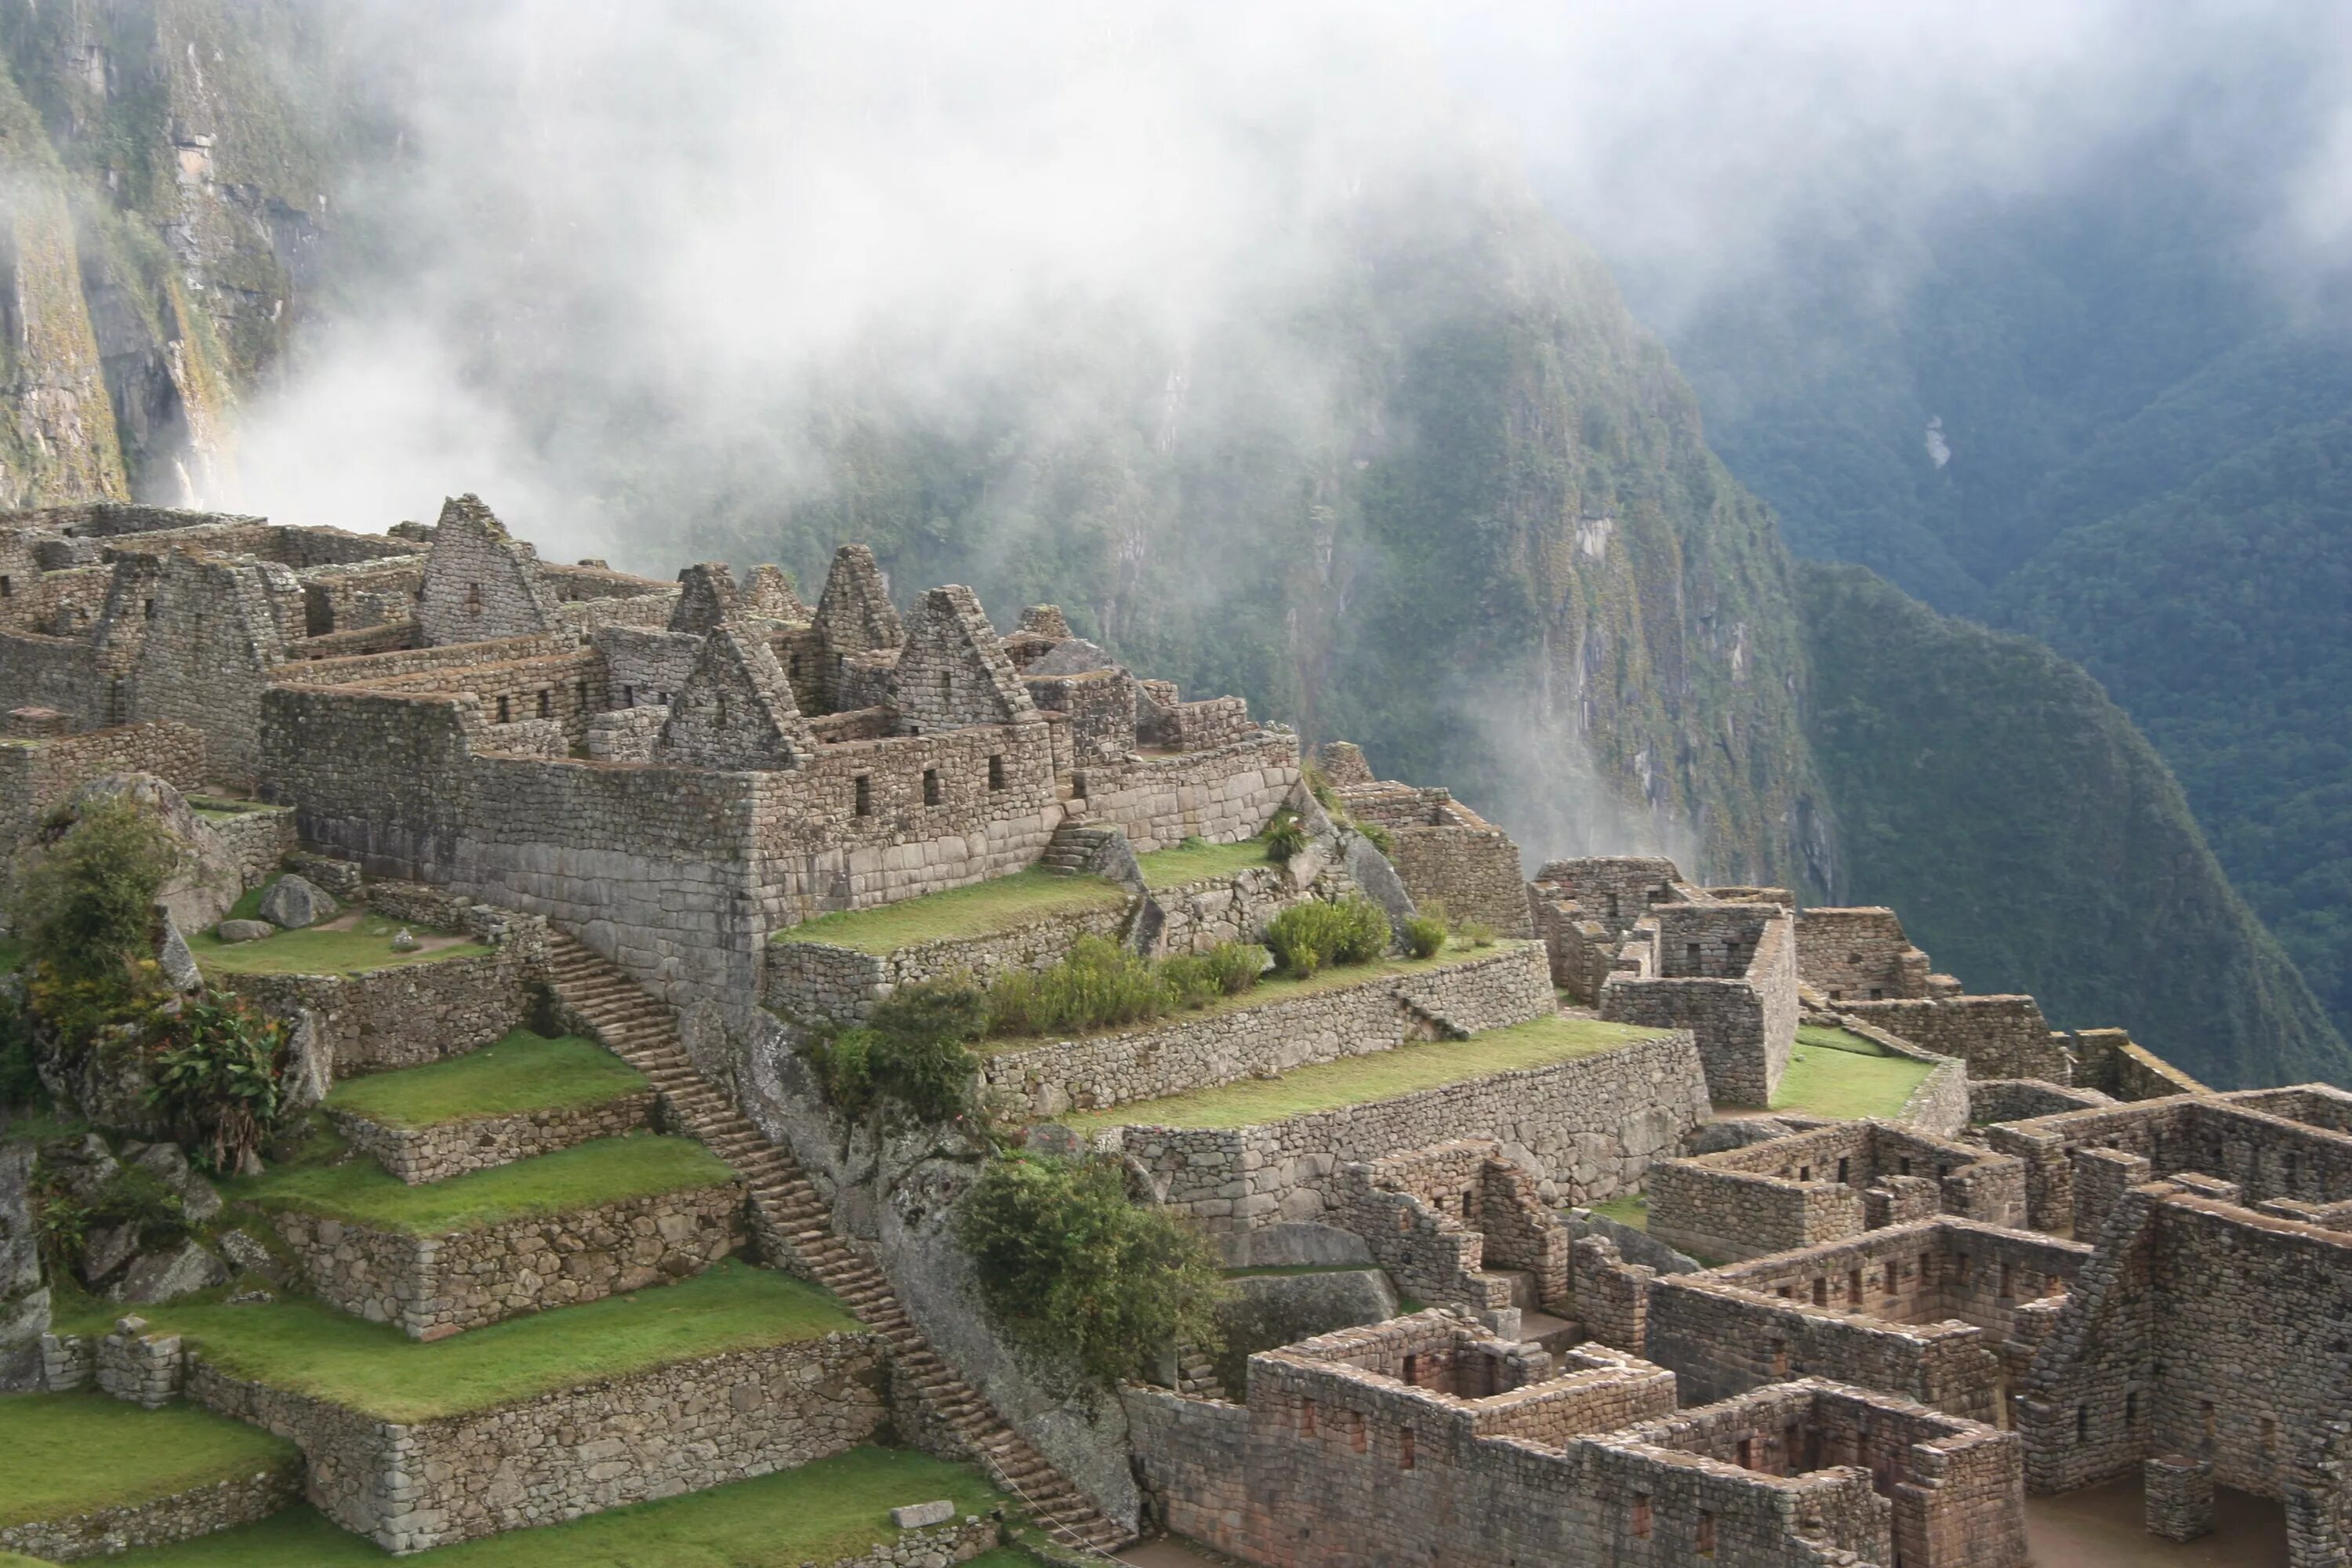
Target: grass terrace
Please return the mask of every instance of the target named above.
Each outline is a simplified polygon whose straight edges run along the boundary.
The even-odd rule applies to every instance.
[[[1409,1044],[1383,1052],[1297,1068],[1279,1079],[1245,1080],[1181,1095],[1055,1118],[1083,1136],[1129,1124],[1200,1129],[1237,1128],[1384,1100],[1504,1072],[1538,1068],[1611,1051],[1632,1042],[1659,1037],[1655,1028],[1558,1015],[1473,1036],[1467,1040]]]
[[[1328,992],[1393,981],[1496,952],[1509,942],[1481,948],[1451,940],[1439,952],[1427,959],[1391,956],[1369,963],[1331,965],[1303,980],[1278,971],[1270,972],[1247,992],[1216,997],[1202,1007],[1178,1010],[1146,1022],[1116,1026],[1095,1031],[1066,1031],[1046,1036],[1009,1036],[988,1038],[974,1047],[983,1057],[1034,1047],[1049,1043],[1154,1029],[1227,1013],[1273,1005]]]
[[[638,1071],[593,1041],[574,1036],[551,1039],[520,1028],[492,1045],[440,1062],[352,1079],[335,1086],[325,1105],[394,1127],[423,1128],[532,1110],[574,1110],[601,1104],[646,1089],[646,1081]]]
[[[1265,840],[1261,837],[1224,845],[1213,844],[1201,838],[1188,838],[1173,847],[1137,857],[1147,887],[1155,891],[1213,879],[1228,879],[1246,869],[1270,865]]]
[[[974,1471],[909,1451],[867,1447],[824,1458],[797,1468],[701,1492],[623,1508],[543,1528],[519,1531],[394,1559],[362,1538],[344,1532],[309,1508],[289,1510],[256,1525],[108,1560],[134,1568],[329,1568],[399,1561],[441,1568],[793,1568],[861,1556],[901,1534],[888,1521],[891,1506],[944,1497],[957,1503],[960,1514],[985,1513],[1003,1502]],[[1024,1554],[1000,1552],[975,1561],[999,1568],[1033,1562]]]
[[[296,931],[279,931],[266,938],[240,943],[224,943],[213,931],[191,934],[185,939],[201,969],[215,973],[352,974],[401,965],[490,954],[494,948],[411,924],[405,926],[422,944],[412,952],[395,952],[390,941],[404,923],[362,910],[333,923]],[[249,891],[228,918],[257,919],[257,896]],[[256,912],[245,911],[247,900],[256,904]]]
[[[1874,1042],[1841,1029],[1801,1026],[1789,1065],[1769,1110],[1790,1110],[1832,1119],[1895,1118],[1932,1070],[1931,1065],[1887,1053]]]
[[[340,1219],[372,1229],[423,1236],[485,1228],[515,1219],[569,1212],[614,1201],[718,1184],[736,1179],[734,1170],[698,1142],[683,1138],[641,1134],[593,1140],[546,1154],[421,1185],[405,1184],[369,1160],[282,1169],[224,1184],[226,1195],[267,1208],[293,1210]]]
[[[1646,1233],[1649,1216],[1647,1195],[1637,1192],[1620,1194],[1606,1201],[1587,1205],[1594,1214],[1629,1227]]]
[[[830,913],[775,933],[772,941],[822,942],[879,956],[928,942],[980,937],[1004,931],[1049,917],[1121,908],[1129,897],[1124,889],[1102,877],[1061,876],[1033,867],[1009,876],[867,909]]]
[[[220,1291],[140,1309],[155,1331],[186,1334],[205,1361],[233,1375],[332,1402],[378,1419],[410,1423],[469,1413],[678,1363],[861,1329],[829,1291],[779,1273],[731,1260],[673,1284],[507,1321],[429,1343],[412,1341],[395,1326],[366,1322],[310,1298],[289,1298],[269,1304],[227,1306]],[[67,1322],[58,1331],[89,1331],[111,1322]]]
[[[0,1395],[0,1527],[110,1508],[130,1507],[278,1468],[296,1457],[295,1446],[258,1429],[183,1402],[152,1411],[93,1392]]]

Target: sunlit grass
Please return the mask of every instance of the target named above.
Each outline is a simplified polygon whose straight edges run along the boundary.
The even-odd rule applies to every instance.
[[[550,1039],[519,1028],[496,1043],[440,1062],[346,1080],[337,1085],[326,1100],[327,1106],[393,1126],[417,1128],[532,1110],[572,1109],[598,1104],[646,1089],[644,1076],[600,1045],[578,1036]]]
[[[927,942],[994,934],[1054,916],[1123,907],[1129,896],[1124,889],[1098,876],[1060,876],[1035,867],[1011,875],[874,908],[827,914],[777,933],[774,941],[821,942],[879,955]]]

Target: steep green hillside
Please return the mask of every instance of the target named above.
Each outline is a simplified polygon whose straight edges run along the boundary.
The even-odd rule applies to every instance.
[[[2207,1082],[2234,1087],[2352,1076],[2352,1057],[2285,956],[2231,888],[2159,757],[2086,673],[2034,642],[1937,615],[1858,566],[1806,565],[1799,578],[1815,680],[1810,734],[1841,824],[1844,897],[1894,905],[1936,963],[1978,990],[2029,990],[2060,1026],[2122,1026]]]

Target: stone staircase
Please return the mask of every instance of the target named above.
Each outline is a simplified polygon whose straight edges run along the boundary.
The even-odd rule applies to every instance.
[[[1114,840],[1124,837],[1118,827],[1097,822],[1066,822],[1055,830],[1038,865],[1055,875],[1073,876],[1085,874],[1098,864],[1098,858]]]
[[[568,936],[551,936],[550,986],[573,1022],[645,1074],[660,1095],[672,1130],[696,1137],[733,1165],[749,1184],[752,1229],[765,1257],[772,1262],[793,1259],[806,1277],[830,1289],[887,1344],[899,1372],[942,1428],[952,1433],[996,1484],[1018,1499],[1054,1544],[1084,1556],[1108,1556],[1132,1540],[1007,1424],[932,1350],[904,1310],[887,1278],[832,1231],[826,1202],[787,1151],[769,1141],[698,1072],[686,1052],[670,1012],[622,971]]]
[[[1187,1342],[1178,1344],[1176,1353],[1177,1370],[1176,1391],[1192,1396],[1222,1400],[1229,1399],[1228,1394],[1211,1360],[1194,1346]]]

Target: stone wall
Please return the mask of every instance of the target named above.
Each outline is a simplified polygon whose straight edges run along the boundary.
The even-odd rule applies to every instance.
[[[80,727],[120,723],[125,714],[113,675],[100,667],[92,646],[81,637],[62,637],[13,629],[0,629],[0,707],[44,706],[70,715]]]
[[[2033,1119],[2086,1110],[2099,1109],[2113,1103],[2107,1096],[2095,1090],[2063,1087],[2034,1079],[1969,1080],[1968,1121],[1979,1126]]]
[[[139,1504],[0,1527],[0,1551],[57,1563],[115,1555],[127,1551],[168,1544],[252,1523],[300,1502],[303,1495],[303,1465],[299,1456],[289,1453],[280,1463],[250,1475],[193,1489]]]
[[[247,889],[259,887],[278,867],[285,856],[298,848],[294,813],[288,807],[268,807],[209,816],[205,818],[239,869]]]
[[[1795,932],[1799,974],[1802,984],[1825,993],[1832,1002],[1927,996],[1927,955],[1910,943],[1894,910],[1880,907],[1807,909],[1798,914]]]
[[[1496,1139],[1506,1158],[1537,1173],[1546,1204],[1596,1201],[1634,1189],[1648,1170],[1708,1114],[1703,1070],[1688,1035],[1669,1034],[1590,1057],[1255,1126],[1224,1130],[1185,1130],[1137,1126],[1111,1130],[1097,1142],[1139,1162],[1160,1200],[1216,1233],[1244,1231],[1288,1221],[1321,1221],[1342,1199],[1333,1182],[1339,1165],[1463,1138]]]
[[[289,1019],[306,1009],[315,1014],[322,1041],[331,1048],[337,1075],[411,1067],[461,1055],[502,1037],[530,1019],[534,1005],[530,962],[519,952],[503,949],[490,954],[459,958],[423,959],[351,975],[318,975],[221,973],[214,980],[274,1016]]]
[[[1277,1075],[1299,1067],[1386,1050],[1413,1039],[1454,1038],[1547,1016],[1555,1008],[1543,952],[1534,943],[1511,943],[1459,962],[1442,962],[1412,973],[1368,976],[1363,983],[1194,1015],[1176,1013],[1144,1027],[1083,1038],[996,1049],[982,1059],[982,1085],[990,1099],[1024,1120],[1146,1100],[1245,1079]]]
[[[1339,1171],[1340,1200],[1329,1222],[1363,1238],[1372,1258],[1405,1294],[1423,1301],[1484,1310],[1514,1306],[1510,1281],[1488,1270],[1524,1271],[1532,1279],[1536,1307],[1568,1315],[1571,1235],[1557,1215],[1542,1204],[1532,1174],[1502,1158],[1500,1145],[1490,1140],[1460,1140],[1371,1162],[1343,1164]]]
[[[1498,828],[1446,825],[1390,829],[1388,856],[1417,907],[1440,902],[1449,919],[1483,921],[1506,937],[1532,937],[1536,934],[1517,846]]]
[[[1967,1061],[1971,1078],[2001,1079],[2032,1078],[2063,1085],[2073,1083],[2073,1063],[2062,1037],[2052,1033],[2033,998],[2023,995],[1959,995],[1896,1000],[1840,1002],[1840,1010],[1927,1049]]]
[[[414,614],[424,645],[442,646],[545,632],[557,626],[556,599],[543,581],[533,547],[509,535],[498,519],[476,498],[468,494],[445,502],[425,564],[424,578]]]
[[[2133,1101],[2188,1093],[2209,1093],[2205,1085],[2134,1042],[2126,1030],[2113,1028],[2075,1031],[2071,1037],[2074,1085],[2098,1091],[2119,1100]]]
[[[1641,922],[1600,992],[1599,1009],[1605,1019],[1690,1030],[1699,1043],[1713,1099],[1721,1105],[1769,1106],[1793,1047],[1799,1011],[1794,948],[1787,912],[1774,905],[1665,905]]]
[[[675,1364],[472,1414],[407,1425],[378,1420],[328,1403],[232,1378],[200,1363],[191,1372],[188,1392],[201,1404],[293,1438],[310,1462],[310,1497],[331,1520],[394,1552],[411,1552],[725,1484],[800,1466],[873,1439],[887,1421],[880,1347],[872,1335],[841,1334]]]
[[[414,1339],[430,1341],[532,1311],[581,1304],[615,1294],[667,1284],[701,1270],[745,1245],[744,1184],[732,1181],[425,1237],[370,1229],[352,1223],[290,1210],[273,1212],[270,1223],[298,1258],[310,1289],[322,1300],[370,1321],[395,1323]]]
[[[283,661],[288,636],[300,633],[301,589],[289,568],[273,564],[175,553],[163,560],[146,603],[144,636],[124,685],[125,716],[138,721],[177,721],[204,733],[206,772],[216,781],[245,788],[257,781],[260,761],[257,743],[262,697],[273,669]],[[290,595],[292,603],[281,612],[278,602]]]
[[[1915,1205],[2003,1226],[2023,1224],[2027,1215],[2027,1169],[2021,1158],[1922,1135],[1905,1127],[1874,1121],[1841,1121],[1730,1151],[1663,1163],[1649,1174],[1649,1231],[1660,1240],[1698,1257],[1737,1260],[1854,1237]]]
[[[657,1096],[649,1089],[593,1105],[453,1121],[427,1127],[393,1126],[329,1105],[325,1110],[337,1130],[353,1147],[405,1184],[421,1184],[519,1161],[597,1139],[652,1129],[657,1124]]]
[[[1118,763],[1137,748],[1137,682],[1127,670],[1114,667],[1083,673],[1028,678],[1022,681],[1036,708],[1067,714],[1075,760],[1081,765]]]
[[[48,739],[0,741],[0,850],[20,843],[37,828],[47,812],[87,781],[110,773],[153,773],[184,791],[202,785],[205,779],[205,737],[193,727],[176,722],[145,722]]]
[[[1116,940],[1129,921],[1130,906],[1121,905],[1039,919],[1010,931],[918,943],[882,955],[810,940],[772,942],[767,952],[764,1005],[794,1020],[844,1023],[863,1020],[897,986],[966,973],[982,985],[1011,971],[1045,968],[1060,961],[1078,939],[1090,934]]]
[[[1083,770],[1085,811],[1088,818],[1123,828],[1138,854],[1174,847],[1192,836],[1218,843],[1238,842],[1260,832],[1300,778],[1296,736],[1250,729],[1223,745],[1173,756],[1147,756],[1128,763],[1088,766]]]

